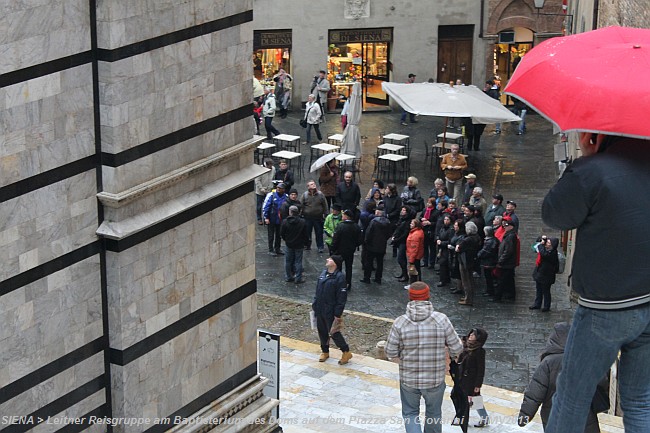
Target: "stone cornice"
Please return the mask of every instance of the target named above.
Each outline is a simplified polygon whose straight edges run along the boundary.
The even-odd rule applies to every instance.
[[[265,139],[261,136],[254,136],[254,137],[227,149],[163,175],[118,193],[112,193],[104,191],[97,194],[97,197],[104,206],[112,208],[120,208],[129,204],[147,195],[166,188],[170,185],[180,182],[192,176],[228,161],[250,151]]]

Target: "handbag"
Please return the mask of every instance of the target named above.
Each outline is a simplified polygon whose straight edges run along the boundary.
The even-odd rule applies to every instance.
[[[301,127],[306,128],[307,126],[307,121],[305,119],[301,119],[300,122],[299,121]]]

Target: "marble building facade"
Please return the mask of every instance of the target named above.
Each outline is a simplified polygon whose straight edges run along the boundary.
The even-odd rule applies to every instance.
[[[139,432],[226,430],[226,425],[172,425],[164,419],[201,417],[214,420],[241,417],[266,418],[278,403],[260,393],[266,381],[257,374],[254,216],[248,211],[253,200],[253,179],[263,170],[252,164],[254,146],[250,117],[253,1],[204,0],[172,1],[120,0],[32,0],[0,4],[0,303],[0,415],[24,417],[20,422],[0,422],[0,432],[108,431]],[[91,415],[95,420],[144,419],[145,423],[91,423]],[[252,428],[241,425],[236,431],[272,431],[274,423]],[[65,416],[82,423],[65,422]]]

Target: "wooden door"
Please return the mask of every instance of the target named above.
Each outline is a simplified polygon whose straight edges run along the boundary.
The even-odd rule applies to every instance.
[[[439,40],[438,49],[438,73],[437,82],[448,83],[459,78],[466,84],[476,84],[472,82],[472,50],[473,48],[472,39],[460,38]]]

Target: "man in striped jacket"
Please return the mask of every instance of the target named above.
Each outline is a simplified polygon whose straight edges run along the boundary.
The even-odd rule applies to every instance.
[[[386,354],[389,359],[399,362],[401,403],[406,432],[422,431],[420,424],[424,424],[426,433],[442,433],[442,403],[445,387],[446,353],[448,348],[451,357],[455,358],[463,351],[463,345],[453,326],[445,314],[434,311],[432,304],[429,300],[430,295],[429,286],[422,282],[415,282],[410,285],[409,294],[410,301],[407,306],[406,313],[395,320],[388,337],[386,348]],[[419,414],[420,400],[423,396],[426,407],[426,419],[420,420]]]

